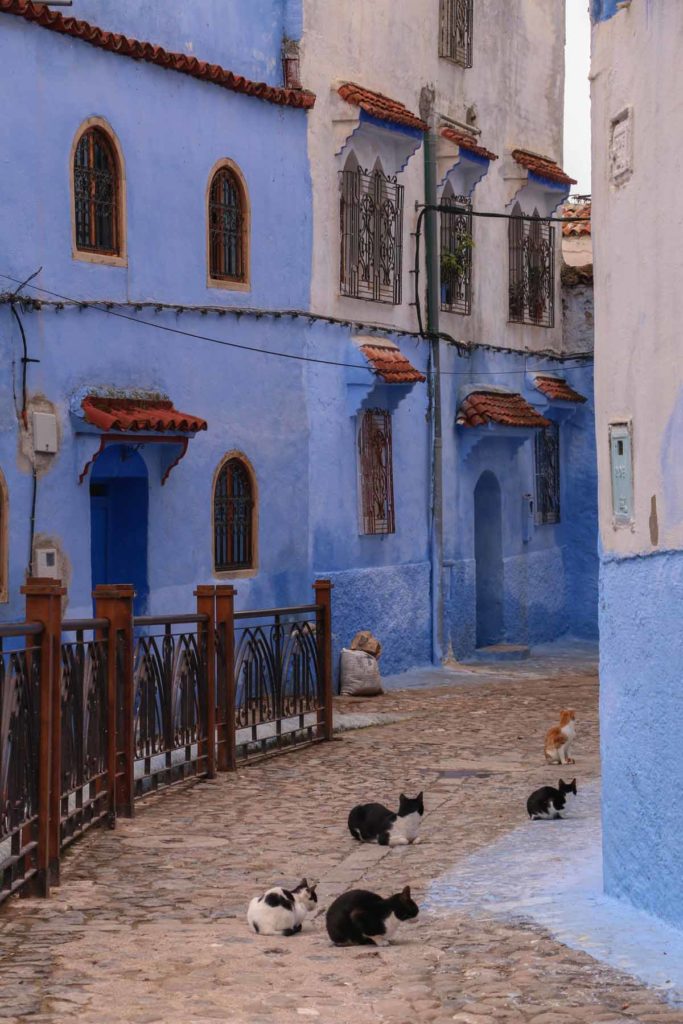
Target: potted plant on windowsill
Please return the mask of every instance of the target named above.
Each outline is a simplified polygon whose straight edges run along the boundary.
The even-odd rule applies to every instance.
[[[440,261],[441,293],[442,306],[453,304],[453,295],[458,295],[462,288],[462,283],[466,279],[471,263],[471,250],[474,244],[471,235],[464,233],[458,235],[455,248],[442,250]],[[450,302],[448,301],[449,291],[451,296]]]

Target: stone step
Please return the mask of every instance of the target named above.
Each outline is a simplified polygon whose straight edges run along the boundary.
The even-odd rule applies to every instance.
[[[530,650],[529,645],[500,643],[479,648],[474,651],[473,660],[485,662],[497,662],[526,660],[530,655]]]

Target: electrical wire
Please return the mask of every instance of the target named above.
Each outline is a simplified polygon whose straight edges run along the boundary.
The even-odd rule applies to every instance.
[[[86,308],[125,320],[141,326],[146,326],[172,334],[235,349],[302,362],[361,370],[374,374],[374,368],[344,361],[323,359],[319,357],[309,356],[256,347],[233,341],[229,341],[151,321],[116,310],[108,308],[104,300],[93,301],[79,300],[36,285],[28,285],[31,289],[53,297],[81,309]],[[510,352],[528,357],[528,351],[510,349],[479,343],[459,342],[447,335],[439,335],[455,345],[461,357],[483,348],[497,352]],[[523,373],[527,370],[475,371],[469,370],[459,371],[440,370],[440,375],[467,375],[474,372],[480,375],[497,376],[501,373]],[[300,311],[279,311],[280,316],[289,315],[311,319],[324,319],[330,323],[330,318],[319,317],[312,313]],[[369,328],[416,338],[425,336],[388,327]],[[273,311],[249,311],[237,307],[226,311],[239,315],[251,312],[258,316],[274,315]],[[546,352],[535,352],[534,357],[551,359],[564,363],[564,358],[556,353]],[[13,282],[19,281],[9,275],[0,273],[0,278]],[[350,326],[357,321],[340,321],[332,321],[342,326]],[[572,358],[592,359],[592,354],[587,353]],[[182,309],[186,307],[174,306],[170,308]],[[160,306],[157,302],[148,305]],[[577,368],[566,366],[567,370]],[[131,301],[132,306],[139,305]],[[11,305],[11,295],[8,299]]]

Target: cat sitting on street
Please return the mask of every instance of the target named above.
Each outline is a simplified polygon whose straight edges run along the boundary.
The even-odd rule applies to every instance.
[[[364,890],[351,890],[336,898],[327,911],[326,924],[329,937],[335,945],[389,945],[391,939],[397,930],[399,923],[413,921],[417,918],[419,911],[417,904],[412,900],[409,887],[405,887],[401,892],[384,899],[377,894]]]
[[[546,762],[550,764],[574,764],[574,759],[569,756],[571,747],[575,737],[575,721],[576,717],[574,709],[563,709],[560,714],[560,724],[548,730],[545,739],[544,750]]]
[[[290,936],[301,931],[303,922],[307,914],[315,909],[317,904],[316,886],[309,886],[305,877],[296,888],[289,890],[282,887],[272,887],[261,896],[252,898],[248,908],[247,921],[253,931],[259,934]]]
[[[418,833],[424,811],[423,794],[421,791],[413,800],[400,793],[398,813],[393,812],[383,805],[376,803],[358,805],[349,813],[348,826],[352,836],[361,842],[376,842],[380,845],[388,846],[405,845],[418,842]]]
[[[561,812],[565,807],[567,793],[577,794],[576,780],[575,778],[568,784],[560,779],[558,788],[547,786],[541,788],[532,793],[527,800],[527,809],[529,816],[532,820],[550,820],[562,818]]]

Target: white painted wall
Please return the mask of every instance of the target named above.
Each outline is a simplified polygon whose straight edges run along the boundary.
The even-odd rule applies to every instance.
[[[314,233],[312,299],[315,311],[391,324],[415,331],[411,270],[414,254],[415,201],[424,202],[423,154],[419,149],[400,178],[405,187],[403,303],[398,307],[339,297],[339,280],[338,137],[332,123],[341,102],[335,89],[342,81],[353,81],[403,102],[413,113],[419,113],[420,90],[426,84],[436,88],[436,111],[464,123],[469,106],[476,104],[481,144],[500,155],[474,193],[474,209],[504,212],[518,189],[525,183],[525,173],[508,157],[511,149],[526,148],[562,162],[564,51],[564,0],[474,0],[474,49],[472,69],[464,69],[439,56],[439,0],[418,0],[400,5],[391,0],[349,0],[339,5],[308,0],[305,4],[302,55],[302,81],[317,94],[317,102],[309,117],[309,149],[313,178]],[[559,289],[560,231],[556,231],[556,328],[551,329],[508,324],[508,270],[507,221],[475,219],[473,309],[471,317],[442,313],[442,329],[459,339],[533,350],[561,350],[562,324]]]
[[[599,502],[602,543],[607,551],[625,554],[653,551],[650,523],[653,496],[657,504],[658,549],[683,547],[683,464],[680,453],[683,431],[682,344],[683,304],[683,208],[679,199],[683,140],[683,64],[680,59],[680,44],[683,37],[683,4],[633,0],[630,6],[593,29],[592,85],[593,165],[593,237],[595,272],[596,362],[596,426],[600,477]],[[613,527],[607,424],[615,420],[633,420],[635,520],[632,526]],[[633,114],[632,173],[617,185],[610,180],[610,122],[629,106]]]

